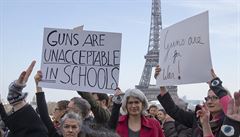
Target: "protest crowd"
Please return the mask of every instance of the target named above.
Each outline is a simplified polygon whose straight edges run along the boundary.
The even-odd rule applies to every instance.
[[[209,89],[204,103],[197,105],[195,111],[191,111],[185,110],[176,105],[165,87],[160,87],[157,98],[164,109],[160,109],[155,105],[148,106],[148,101],[145,95],[139,89],[129,89],[123,93],[120,88],[115,89],[115,94],[110,96],[104,93],[92,93],[81,91],[77,91],[79,97],[74,97],[70,100],[59,100],[54,111],[53,118],[50,119],[43,89],[38,85],[42,78],[42,72],[38,71],[34,77],[36,85],[36,93],[37,109],[35,110],[31,105],[26,102],[27,92],[22,92],[34,67],[36,61],[33,61],[27,70],[23,71],[18,78],[10,84],[7,99],[12,108],[10,112],[6,112],[2,103],[0,103],[1,127],[1,137],[239,137],[240,133],[240,91],[234,93],[233,98],[230,94],[222,85],[222,82],[211,69],[212,80],[208,82]],[[155,70],[155,77],[159,76],[161,69],[158,65]]]

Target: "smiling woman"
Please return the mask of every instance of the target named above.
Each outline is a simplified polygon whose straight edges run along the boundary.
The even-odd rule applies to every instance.
[[[139,137],[143,136],[154,137],[164,137],[164,135],[160,125],[158,121],[154,119],[150,118],[149,118],[144,115],[148,107],[148,101],[146,97],[143,93],[143,92],[137,89],[130,89],[126,91],[122,101],[122,105],[123,111],[125,111],[127,114],[120,117],[119,120],[117,127],[117,133],[122,137],[135,136]],[[149,130],[143,130],[147,128]]]

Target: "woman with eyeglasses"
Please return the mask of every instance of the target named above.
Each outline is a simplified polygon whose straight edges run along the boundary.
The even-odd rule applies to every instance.
[[[221,129],[220,133],[218,137],[239,137],[240,135],[240,89],[239,91],[234,93],[234,99],[233,99],[228,103],[228,107],[226,115],[224,119],[223,124],[221,127]],[[200,121],[202,125],[203,129],[203,132],[211,137],[215,137],[213,134],[209,124],[209,120],[210,114],[209,109],[205,103],[202,107],[201,105],[201,109],[197,111],[197,115],[200,117]]]
[[[62,101],[58,101],[55,108],[54,107],[53,118],[53,123],[55,127],[59,132],[60,129],[60,121],[63,116],[64,116],[67,111],[67,107],[69,102],[68,100],[60,100]]]
[[[209,122],[210,127],[213,133],[216,137],[219,135],[220,129],[224,119],[226,110],[227,110],[227,105],[231,98],[228,94],[228,91],[224,88],[222,86],[222,82],[216,75],[212,69],[211,72],[213,78],[209,84],[210,89],[206,98],[206,104],[209,108],[210,114],[211,116]],[[203,134],[208,132],[203,132],[204,129],[203,129],[200,121],[198,116],[196,115],[197,109],[198,111],[201,107],[197,106],[195,112],[190,112],[180,109],[173,101],[169,93],[167,92],[165,87],[160,87],[160,95],[157,97],[159,101],[166,111],[168,115],[169,115],[174,119],[180,123],[190,128],[192,128],[192,136],[195,137],[207,137],[211,135]],[[161,70],[159,66],[157,66],[155,70],[155,78],[159,75]]]

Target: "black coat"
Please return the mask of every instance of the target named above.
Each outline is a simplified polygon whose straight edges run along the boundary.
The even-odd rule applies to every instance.
[[[225,117],[223,124],[221,128],[221,129],[219,137],[228,137],[230,136],[235,137],[239,137],[240,135],[240,122],[238,121],[233,120],[227,117]]]
[[[35,111],[31,106],[32,105],[27,104],[23,107],[17,111],[9,115],[8,116],[1,102],[0,107],[0,113],[5,124],[9,129],[10,131],[8,135],[8,137],[48,137],[48,133],[46,128],[41,120]]]
[[[54,125],[49,116],[46,102],[44,92],[38,92],[37,94],[36,92],[37,107],[39,111],[39,114],[41,118],[48,130],[48,136],[51,137],[61,137],[58,133],[56,127],[55,129]]]
[[[178,137],[177,131],[175,127],[175,121],[168,121],[164,122],[162,126],[163,126],[164,135],[167,137]]]
[[[157,97],[159,101],[165,110],[166,110],[167,114],[171,116],[174,120],[190,128],[192,128],[192,137],[202,137],[203,133],[200,125],[200,121],[196,118],[196,116],[195,112],[186,111],[182,109],[179,108],[174,102],[171,97],[169,93],[167,93],[162,96],[160,95]],[[211,122],[210,120],[210,125],[214,135],[218,136],[219,134],[222,123],[225,116],[223,112],[222,113],[221,118],[218,120],[214,122]]]

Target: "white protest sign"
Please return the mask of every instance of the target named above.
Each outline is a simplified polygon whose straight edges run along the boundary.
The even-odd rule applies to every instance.
[[[183,84],[197,83],[206,82],[211,80],[211,75],[210,71],[212,67],[210,51],[209,36],[208,12],[205,12],[182,21],[167,28],[162,30],[160,34],[160,43],[159,58],[159,62],[161,70],[159,77],[157,79],[157,85],[164,86],[176,85]]]
[[[40,84],[41,87],[72,90],[91,92],[114,93],[117,86],[118,86],[119,74],[120,60],[121,38],[121,33],[100,32],[94,31],[79,31],[77,30],[65,29],[45,28],[44,31],[41,70],[43,74],[42,82]]]

